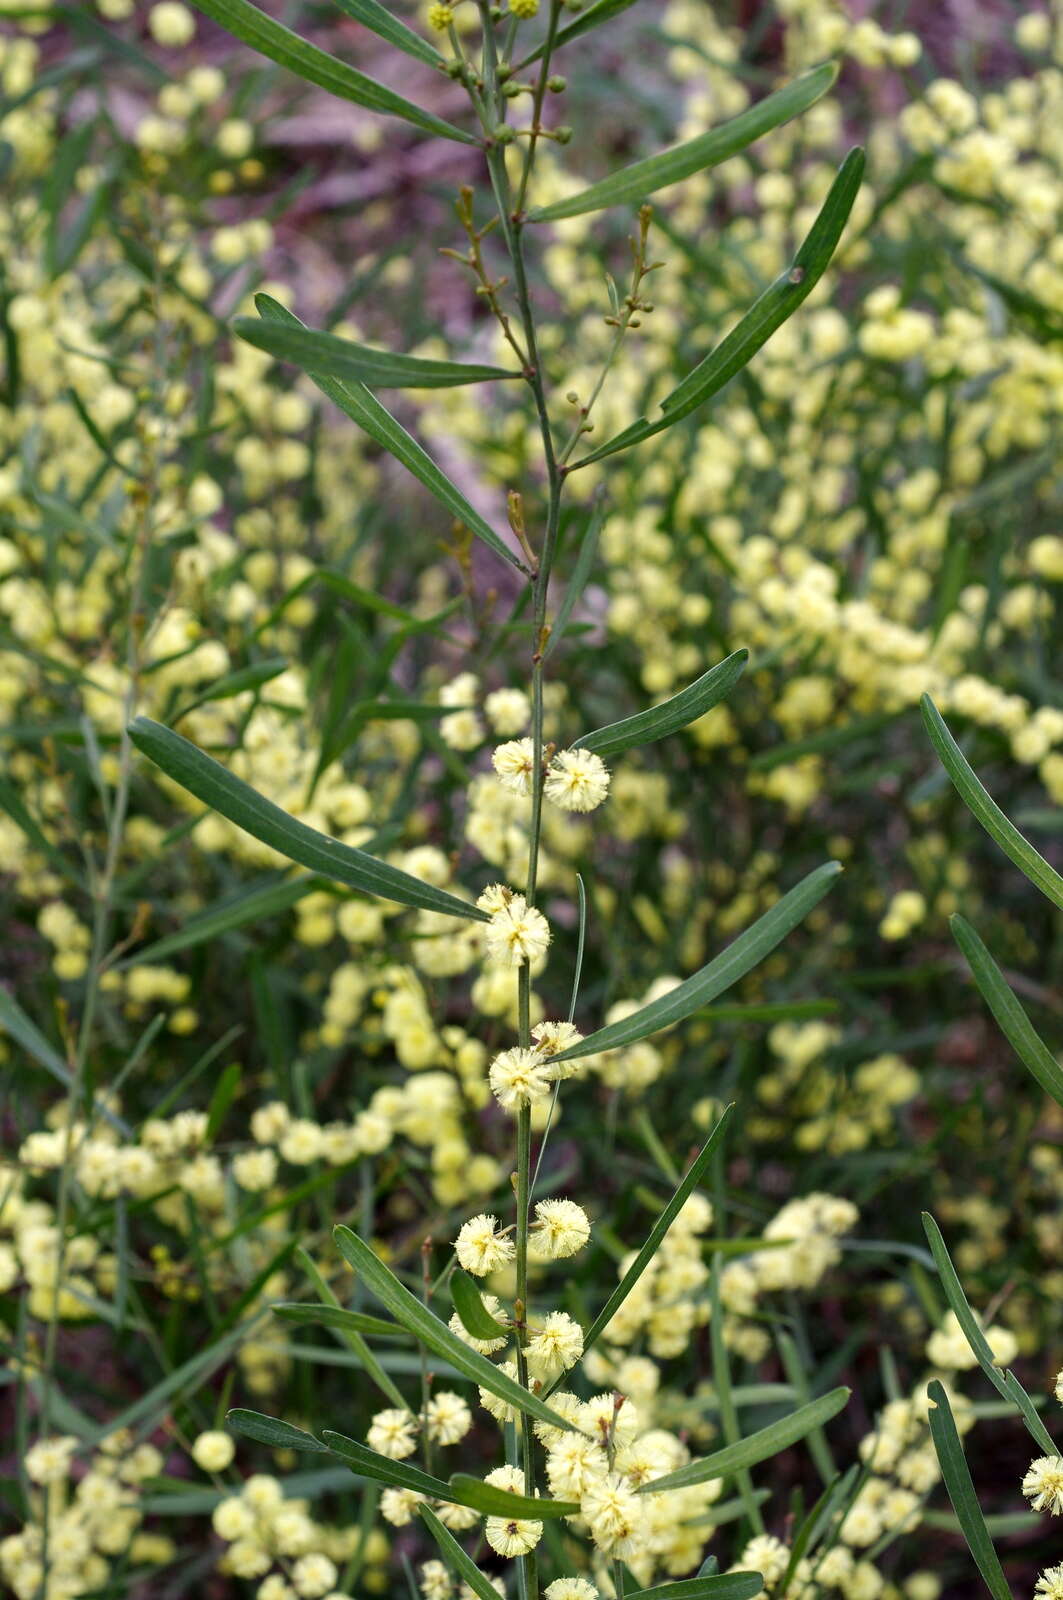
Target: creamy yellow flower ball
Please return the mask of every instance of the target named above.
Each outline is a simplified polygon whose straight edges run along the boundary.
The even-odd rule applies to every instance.
[[[178,0],[158,0],[149,13],[148,24],[152,36],[159,45],[178,49],[189,44],[195,35],[195,20],[191,11]]]
[[[195,1440],[192,1447],[192,1456],[197,1465],[207,1472],[221,1472],[230,1465],[235,1455],[235,1445],[229,1434],[219,1430],[211,1430],[201,1433]]]

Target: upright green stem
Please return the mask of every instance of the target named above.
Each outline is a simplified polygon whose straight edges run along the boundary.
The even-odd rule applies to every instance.
[[[525,894],[529,905],[536,904],[543,798],[543,653],[547,638],[546,618],[549,581],[557,546],[565,470],[556,453],[542,372],[524,249],[524,206],[541,127],[541,115],[561,11],[561,0],[551,0],[547,36],[533,99],[532,125],[515,204],[503,147],[482,113],[481,120],[487,139],[486,158],[502,234],[509,255],[526,356],[525,375],[533,398],[541,439],[547,491],[546,519],[532,582],[531,740],[532,744],[532,790]],[[528,1250],[531,1185],[531,1110],[525,1105],[517,1114],[516,1182],[516,1318],[518,1379],[526,1388],[529,1382],[526,1353],[529,1310]],[[488,5],[481,0],[484,41],[482,64],[483,101],[499,127],[505,126],[507,103],[500,90],[498,57]],[[530,1013],[531,978],[526,963],[518,971],[518,1044],[525,1049],[531,1046]],[[522,1461],[526,1493],[535,1493],[535,1478],[532,1430],[521,1422]],[[535,1556],[529,1553],[518,1560],[523,1600],[537,1600],[538,1584]]]
[[[75,1162],[74,1128],[83,1114],[88,1128],[92,1127],[94,1098],[90,1066],[96,1019],[112,929],[114,890],[127,815],[132,774],[133,747],[127,729],[135,713],[139,692],[147,552],[152,534],[158,475],[158,450],[153,440],[146,439],[147,456],[144,474],[134,491],[138,500],[139,518],[129,557],[131,572],[128,593],[126,656],[127,683],[123,699],[117,777],[109,811],[103,862],[98,869],[90,862],[90,883],[93,903],[90,953],[86,974],[83,1007],[74,1048],[63,1159],[57,1192],[55,1277],[41,1363],[40,1429],[42,1437],[50,1433],[55,1406],[59,1308],[66,1262]],[[47,1594],[50,1571],[50,1523],[47,1497],[42,1537],[41,1595]],[[160,330],[154,355],[155,371],[166,371],[161,331],[163,325],[156,306],[156,328]]]

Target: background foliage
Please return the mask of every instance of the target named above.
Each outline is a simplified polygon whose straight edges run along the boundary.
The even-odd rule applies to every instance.
[[[231,330],[263,290],[313,326],[427,359],[513,365],[474,281],[444,249],[465,248],[453,196],[479,179],[479,153],[321,94],[179,7],[101,0],[99,10],[7,8],[0,62],[3,185],[0,623],[3,1105],[4,1579],[20,1597],[41,1592],[39,1539],[62,1532],[48,1594],[283,1594],[309,1552],[331,1561],[336,1591],[401,1594],[436,1550],[419,1526],[392,1527],[349,1471],[241,1438],[234,1462],[204,1471],[191,1446],[235,1404],[362,1438],[379,1400],[343,1336],[277,1321],[269,1304],[313,1297],[315,1270],[346,1300],[351,1283],[330,1229],[348,1222],[415,1283],[438,1274],[466,1217],[507,1206],[512,1136],[484,1076],[515,1025],[515,984],[481,966],[473,933],[309,876],[198,804],[133,752],[124,730],[134,711],[176,728],[294,815],[445,890],[520,879],[524,814],[491,777],[491,746],[520,732],[531,633],[523,584],[300,376]],[[723,999],[667,1034],[597,1058],[565,1099],[541,1166],[541,1194],[572,1193],[592,1214],[591,1245],[550,1287],[579,1317],[597,1310],[726,1102],[737,1106],[704,1228],[671,1240],[625,1340],[587,1361],[587,1392],[619,1383],[698,1454],[750,1432],[844,1380],[855,1393],[843,1416],[754,1475],[709,1546],[725,1570],[760,1528],[789,1541],[830,1473],[885,1448],[883,1416],[913,1396],[908,1436],[841,1544],[866,1571],[801,1593],[969,1595],[976,1580],[928,1447],[925,1380],[943,1375],[962,1426],[977,1421],[971,1471],[1016,1595],[1057,1559],[1049,1523],[1022,1508],[1027,1442],[954,1326],[918,1214],[931,1210],[994,1346],[1041,1404],[1060,1363],[1062,1119],[998,1036],[947,930],[955,911],[975,923],[1050,1045],[1058,1028],[1058,919],[975,825],[935,758],[916,709],[928,691],[1000,804],[1055,859],[1063,781],[1063,694],[1055,667],[1063,562],[1056,449],[1063,406],[1060,23],[1046,13],[981,5],[954,28],[930,12],[857,14],[818,0],[738,9],[640,4],[565,48],[566,93],[547,109],[573,136],[543,151],[530,202],[554,206],[612,169],[736,114],[783,79],[840,54],[836,89],[745,152],[654,197],[652,309],[629,334],[594,410],[588,451],[649,411],[742,314],[804,237],[849,145],[867,145],[867,174],[836,261],[806,304],[719,398],[645,447],[576,473],[558,557],[575,606],[551,652],[546,737],[561,744],[677,691],[740,647],[750,660],[729,701],[670,739],[615,757],[609,802],[586,820],[548,813],[540,878],[556,941],[536,1015],[566,1015],[576,950],[575,873],[587,887],[586,939],[576,1020],[589,1032],[700,966],[827,856],[846,875],[791,940]],[[553,395],[589,397],[613,337],[609,282],[628,283],[632,206],[544,224],[532,281]],[[387,396],[479,513],[503,530],[514,485],[535,525],[539,446],[522,384]],[[287,16],[304,35],[453,122],[461,90],[324,5]],[[276,1479],[304,1516],[258,1572],[214,1510],[240,1490],[270,1507]],[[380,1370],[413,1395],[422,1367],[409,1344],[380,1343]],[[93,1098],[68,1115],[74,1074]]]

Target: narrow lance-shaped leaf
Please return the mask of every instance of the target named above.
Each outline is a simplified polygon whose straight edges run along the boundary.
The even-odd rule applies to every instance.
[[[342,1254],[381,1303],[430,1350],[442,1357],[463,1375],[518,1409],[563,1430],[571,1430],[574,1425],[553,1411],[538,1398],[469,1346],[407,1289],[364,1241],[342,1224],[334,1230],[334,1238]]]
[[[713,167],[742,151],[760,137],[808,109],[833,85],[837,75],[837,65],[827,62],[783,87],[722,125],[684,143],[638,161],[577,194],[528,212],[530,222],[550,222],[621,204],[638,203],[653,193]]]
[[[688,687],[661,704],[580,737],[576,744],[603,757],[614,756],[630,748],[648,744],[677,732],[710,710],[729,694],[745,668],[750,653],[744,648],[735,652],[704,674]]]
[[[357,1475],[392,1486],[410,1489],[433,1498],[456,1503],[447,1483],[430,1475],[411,1463],[386,1457],[351,1439],[332,1430],[324,1429],[322,1435],[327,1450],[343,1459]]]
[[[850,1395],[849,1389],[840,1386],[798,1410],[748,1437],[642,1486],[639,1493],[656,1494],[727,1476],[756,1464],[795,1444],[815,1428],[830,1420],[844,1408]]]
[[[685,1203],[706,1172],[714,1153],[720,1144],[733,1112],[733,1105],[724,1109],[706,1143],[659,1216],[634,1261],[586,1333],[584,1348],[589,1351],[608,1326],[656,1254],[665,1235]]]
[[[663,1584],[625,1594],[624,1600],[752,1600],[763,1591],[763,1577],[759,1572],[742,1571],[733,1573],[715,1574]]]
[[[498,1592],[432,1510],[427,1505],[420,1505],[418,1510],[445,1560],[479,1600],[498,1600]]]
[[[407,1488],[435,1499],[465,1506],[484,1513],[485,1496],[481,1491],[490,1491],[492,1487],[473,1477],[456,1475],[448,1482],[431,1476],[411,1463],[383,1456],[354,1440],[331,1430],[323,1429],[322,1437],[328,1450],[342,1459],[357,1475],[398,1487]],[[528,1515],[527,1507],[532,1504],[535,1516],[560,1518],[578,1513],[578,1504],[547,1499],[530,1501],[519,1495],[512,1495],[506,1500],[505,1513],[520,1516]],[[505,1496],[505,1491],[493,1490],[494,1496]]]
[[[469,1274],[458,1268],[451,1276],[450,1287],[453,1303],[462,1324],[473,1337],[482,1340],[489,1340],[508,1335],[509,1329],[495,1320],[485,1307],[478,1288]]]
[[[307,1452],[328,1453],[328,1447],[312,1434],[282,1420],[249,1410],[238,1408],[229,1411],[226,1416],[227,1423],[234,1431],[277,1449],[289,1449]]]
[[[923,695],[921,702],[922,715],[928,735],[951,781],[972,814],[990,836],[1038,889],[1059,908],[1063,909],[1063,879],[1017,829],[988,793],[967,761],[929,695]]]
[[[478,1510],[485,1515],[494,1515],[510,1518],[558,1518],[578,1514],[578,1503],[530,1496],[506,1490],[469,1475],[459,1473],[452,1475],[450,1482],[451,1490],[462,1495],[462,1503]]]
[[[137,717],[128,729],[133,743],[183,788],[234,824],[287,857],[322,876],[401,904],[474,920],[489,920],[481,910],[357,849],[337,841],[290,816],[188,740],[146,717]]]
[[[928,1384],[930,1430],[946,1486],[962,1531],[975,1562],[994,1600],[1014,1600],[986,1527],[945,1390],[937,1379]]]
[[[424,450],[400,425],[363,383],[347,383],[312,372],[310,377],[326,396],[424,485],[447,510],[505,561],[527,575],[526,568]],[[300,320],[267,295],[259,295],[255,301],[264,319],[290,327],[303,328]]]
[[[771,336],[807,299],[830,263],[852,208],[863,175],[864,157],[862,149],[853,149],[842,164],[817,219],[788,269],[765,291],[733,329],[661,404],[662,415],[656,420],[641,419],[572,465],[572,470],[604,458],[659,433],[706,403],[743,369]]]
[[[146,962],[167,961],[172,955],[253,923],[257,923],[290,909],[308,894],[322,888],[322,881],[314,876],[298,876],[251,889],[187,920],[179,930],[146,946],[114,965],[122,970]]]
[[[955,914],[950,918],[950,927],[957,944],[966,960],[977,985],[999,1026],[1020,1059],[1045,1092],[1063,1107],[1063,1069],[1033,1027],[1026,1013],[1006,981],[1000,969],[975,929],[961,915]]]
[[[706,966],[666,994],[631,1015],[601,1029],[559,1053],[555,1060],[573,1059],[629,1045],[685,1019],[724,992],[755,967],[801,922],[833,885],[842,868],[839,862],[829,862],[815,869]]]
[[[410,56],[436,68],[446,67],[445,60],[432,44],[410,29],[377,0],[333,0],[339,9],[347,15]]]
[[[634,4],[636,0],[596,0],[572,21],[558,30],[554,43],[555,50],[560,47],[603,23],[611,20]],[[541,58],[544,47],[542,43],[522,59],[514,71],[515,76]]]
[[[232,321],[232,332],[252,345],[311,374],[380,387],[441,388],[490,380],[519,378],[521,373],[494,366],[435,360],[377,350],[330,333],[299,326],[284,325],[242,315]],[[256,301],[270,299],[259,295]]]
[[[423,110],[386,87],[305,40],[246,0],[192,0],[197,8],[237,38],[274,62],[337,97],[360,105],[372,111],[396,116],[428,133],[469,144],[478,142],[472,135]]]
[[[995,1363],[992,1350],[977,1318],[967,1299],[937,1223],[929,1213],[923,1213],[922,1220],[947,1301],[970,1347],[983,1371],[1003,1398],[1013,1404],[1022,1416],[1031,1435],[1046,1453],[1057,1454],[1057,1447],[1043,1424],[1029,1395],[1010,1371],[1002,1374]]]

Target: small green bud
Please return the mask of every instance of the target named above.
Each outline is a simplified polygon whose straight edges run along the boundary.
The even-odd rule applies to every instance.
[[[492,136],[498,144],[505,144],[513,143],[517,136],[515,130],[507,124],[498,124],[492,131]]]
[[[552,93],[558,94],[564,92],[567,87],[567,80],[561,75],[553,74],[547,80],[546,88]]]
[[[560,125],[554,132],[554,137],[557,143],[563,145],[567,145],[571,140],[573,136],[573,131],[571,127],[567,125]]]
[[[508,99],[514,99],[520,96],[523,91],[522,86],[516,82],[507,82],[502,87],[503,96]]]

